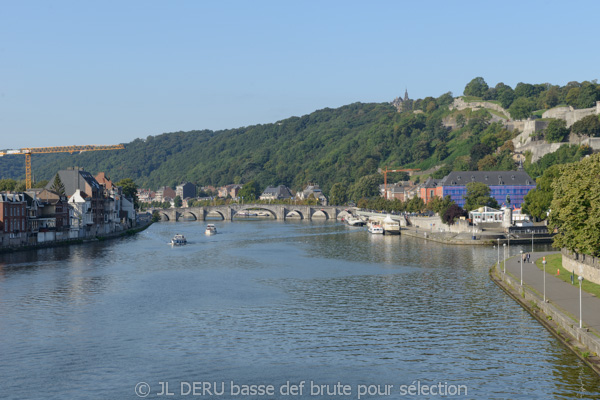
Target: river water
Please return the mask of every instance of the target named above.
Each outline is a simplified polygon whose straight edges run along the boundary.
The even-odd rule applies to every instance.
[[[561,399],[600,397],[600,379],[489,279],[488,270],[498,256],[495,248],[441,245],[414,238],[369,235],[364,228],[351,228],[335,222],[288,222],[243,220],[232,222],[217,221],[218,235],[205,237],[203,222],[158,223],[131,238],[0,256],[0,399],[111,399],[163,398],[165,381],[172,398],[251,399],[344,399],[372,398],[396,399],[420,386],[421,395],[408,398],[435,398],[432,386],[450,393],[463,384],[460,398]],[[189,239],[189,245],[173,249],[168,243],[174,233],[182,233]],[[304,387],[288,394],[287,385],[299,385],[304,380]],[[266,385],[273,385],[275,395],[261,394]]]

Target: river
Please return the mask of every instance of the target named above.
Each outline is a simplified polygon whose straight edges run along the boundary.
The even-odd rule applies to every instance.
[[[600,397],[600,379],[489,279],[488,270],[498,256],[493,247],[449,246],[407,237],[369,235],[364,228],[352,228],[333,222],[239,220],[233,222],[215,221],[220,234],[208,237],[203,234],[204,222],[159,223],[130,238],[0,256],[0,387],[2,399],[115,399],[160,398],[167,382],[169,398],[254,399],[358,399],[359,391],[368,388],[360,398],[403,398],[401,388],[436,386],[435,390],[468,389],[468,395],[455,398],[591,399]],[[167,244],[174,233],[183,233],[190,243],[175,249]],[[273,386],[275,394],[245,395],[253,384],[256,391]],[[212,389],[212,394],[192,390],[195,381],[197,388]],[[513,254],[521,248],[511,245]]]

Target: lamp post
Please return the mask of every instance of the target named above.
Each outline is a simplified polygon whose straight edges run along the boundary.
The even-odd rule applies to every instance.
[[[522,254],[523,256],[523,250],[520,250],[520,267],[521,265],[520,272],[521,277],[520,280],[520,284],[522,287],[523,283],[523,259]]]
[[[507,236],[508,236],[508,256],[510,259],[510,231]]]
[[[504,272],[505,274],[506,266],[506,243],[503,244],[504,252],[504,260],[503,262]]]
[[[531,251],[533,254],[534,250],[534,233],[532,229],[532,249]]]
[[[578,277],[579,283],[580,292],[579,290],[580,298],[580,322],[579,326],[581,330],[582,328],[582,282],[584,278],[581,276]]]
[[[499,268],[500,251],[499,248],[500,250],[499,241],[501,239],[497,238],[498,255],[498,260],[497,264]]]
[[[546,261],[544,256],[542,263],[543,263],[543,298],[544,304],[546,301],[546,290],[545,280],[546,272],[545,274]]]

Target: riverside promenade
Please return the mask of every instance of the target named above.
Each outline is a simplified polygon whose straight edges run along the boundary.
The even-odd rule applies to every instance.
[[[579,329],[580,301],[580,288],[575,274],[575,285],[562,281],[555,276],[557,270],[551,271],[547,266],[545,273],[535,265],[535,261],[544,257],[558,252],[533,252],[530,257],[530,262],[520,262],[521,254],[508,258],[505,263],[501,260],[490,272],[491,278],[496,283],[533,315],[540,322],[600,375],[600,308],[600,299],[592,294],[582,291],[581,296],[583,328]],[[543,301],[544,287],[544,274],[546,302]],[[504,264],[506,264],[506,273],[504,273]]]

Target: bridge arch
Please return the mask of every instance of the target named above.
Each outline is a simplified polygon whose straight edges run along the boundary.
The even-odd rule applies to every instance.
[[[170,221],[170,218],[168,214],[164,212],[160,211],[159,210],[159,214],[161,218],[161,221]]]
[[[316,217],[318,218],[322,215],[320,214],[324,215],[325,219],[329,220],[330,218],[330,216],[328,212],[323,209],[316,209],[312,211],[311,219]]]
[[[208,209],[206,215],[206,219],[211,218],[219,218],[214,215],[217,214],[223,219],[221,220],[226,220],[225,214],[220,210],[216,209]]]
[[[183,219],[191,217],[194,219],[192,220],[199,220],[198,216],[194,212],[187,210],[186,210],[182,212],[179,218],[179,219]]]
[[[238,218],[242,217],[236,215],[243,212],[248,212],[253,213],[257,211],[266,211],[275,219],[277,219],[277,215],[276,212],[267,206],[256,205],[252,205],[248,207],[243,207],[235,209],[235,213],[233,217],[237,216]]]
[[[288,209],[287,211],[286,209],[286,213],[285,217],[288,218],[292,218],[296,216],[293,214],[297,214],[299,217],[299,218],[303,220],[306,219],[305,213],[297,209]]]

